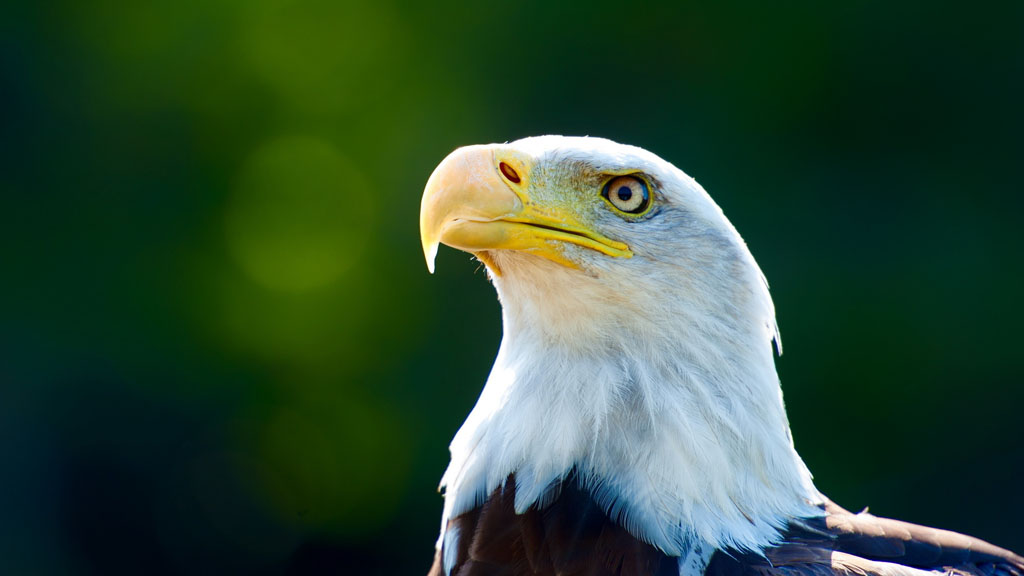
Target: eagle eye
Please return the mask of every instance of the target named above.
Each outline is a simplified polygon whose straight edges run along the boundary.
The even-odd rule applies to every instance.
[[[618,211],[631,215],[639,215],[644,213],[651,207],[651,198],[647,183],[641,178],[629,175],[615,177],[604,185],[602,195]]]

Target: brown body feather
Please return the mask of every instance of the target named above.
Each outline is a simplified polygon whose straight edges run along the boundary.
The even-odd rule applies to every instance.
[[[454,565],[450,576],[670,576],[678,574],[677,559],[634,537],[605,514],[585,490],[571,476],[556,488],[558,494],[546,508],[532,507],[522,514],[514,513],[515,479],[511,477],[480,506],[450,520],[448,529],[458,533]],[[1024,558],[973,537],[861,513],[853,514],[828,501],[825,516],[790,524],[780,544],[764,551],[764,555],[715,552],[704,576],[910,576],[924,571],[969,576],[1024,576]],[[428,576],[443,576],[442,554],[451,551],[439,551]]]

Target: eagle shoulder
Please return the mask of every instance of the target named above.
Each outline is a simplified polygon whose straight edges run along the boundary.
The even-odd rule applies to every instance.
[[[453,535],[438,552],[428,576],[676,576],[680,573],[679,560],[636,538],[605,514],[591,496],[571,476],[554,488],[558,492],[544,508],[536,505],[521,514],[515,514],[515,479],[513,475],[480,506],[449,520],[448,533]],[[822,516],[790,522],[780,543],[764,550],[763,554],[717,551],[711,557],[703,576],[924,576],[941,573],[956,576],[1024,576],[1024,558],[976,538],[863,513],[854,514],[826,500]],[[445,570],[444,557],[450,557],[450,573]]]

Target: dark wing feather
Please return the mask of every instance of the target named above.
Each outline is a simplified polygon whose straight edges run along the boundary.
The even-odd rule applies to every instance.
[[[523,514],[514,513],[515,479],[511,476],[482,506],[451,519],[448,526],[459,533],[452,576],[662,576],[678,574],[678,561],[635,537],[609,518],[572,476],[551,489],[557,491],[545,508],[532,507]],[[790,523],[779,545],[765,550],[763,554],[716,551],[704,576],[928,576],[934,572],[955,576],[1024,576],[1024,558],[980,540],[952,532],[934,529],[866,514],[853,514],[827,501],[824,516]],[[440,551],[429,576],[444,576]]]
[[[729,555],[718,553],[713,557],[705,576],[823,576],[831,574],[857,576],[923,576],[934,572],[960,576],[1024,576],[1024,558],[975,538],[956,533],[874,516],[866,513],[853,514],[832,503],[826,502],[826,517],[804,520],[790,525],[781,544],[765,551],[763,556],[752,554]]]
[[[830,531],[836,535],[838,549],[851,554],[878,559],[890,559],[908,565],[919,567],[957,566],[968,564],[981,564],[1018,563],[1018,570],[1024,562],[1020,557],[979,539],[952,532],[874,516],[866,513],[853,514],[830,502],[827,507],[829,514],[827,521]]]
[[[490,576],[495,575],[528,576],[548,575],[575,576],[676,576],[678,572],[676,559],[668,557],[652,546],[637,539],[608,517],[572,477],[552,488],[559,492],[544,509],[532,507],[519,516],[514,512],[515,478],[511,477],[490,496],[483,506],[449,520],[448,530],[458,530],[458,550],[451,576]],[[440,552],[436,557],[430,576],[443,576]]]

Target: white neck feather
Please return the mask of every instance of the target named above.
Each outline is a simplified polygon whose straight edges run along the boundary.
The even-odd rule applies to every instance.
[[[520,512],[543,500],[547,488],[575,468],[600,505],[634,535],[671,555],[685,555],[696,543],[718,549],[759,550],[778,539],[778,531],[788,520],[816,515],[820,497],[802,460],[794,450],[773,360],[771,341],[776,335],[772,302],[756,264],[736,234],[737,243],[725,244],[729,257],[718,254],[699,263],[708,273],[697,278],[679,274],[640,287],[622,283],[616,292],[600,269],[587,275],[529,255],[492,253],[504,273],[493,279],[503,305],[504,337],[494,366],[479,401],[451,444],[452,461],[441,483],[447,490],[441,538],[448,518],[475,507],[514,472],[516,480],[516,509]],[[657,279],[662,261],[643,277]]]

